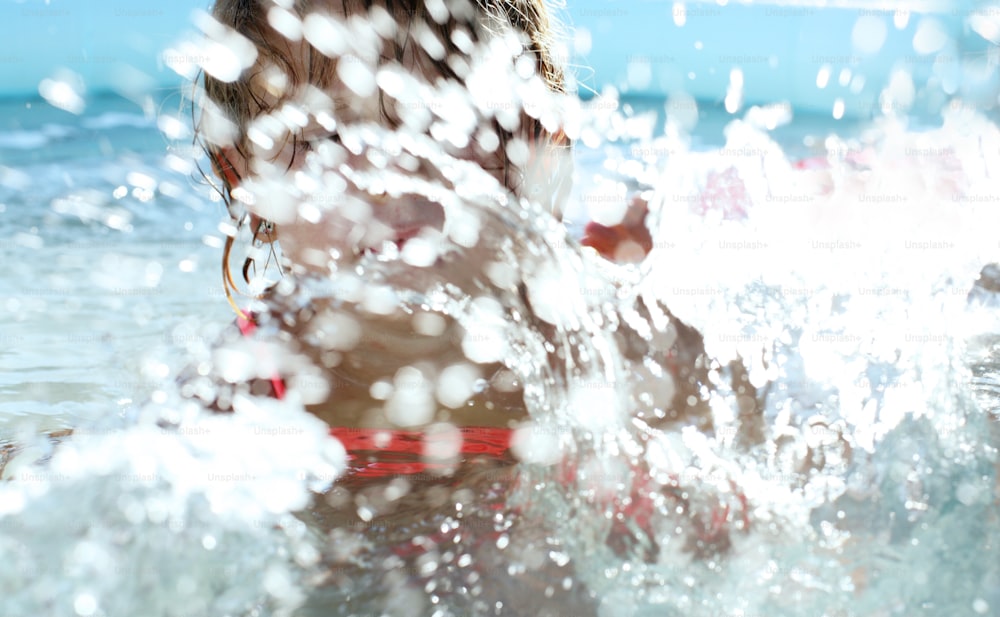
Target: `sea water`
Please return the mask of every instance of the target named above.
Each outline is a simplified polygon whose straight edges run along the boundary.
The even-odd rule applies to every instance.
[[[179,104],[143,108],[95,99],[78,119],[44,107],[12,108],[0,139],[0,233],[4,258],[2,415],[4,440],[19,445],[0,488],[3,607],[10,615],[469,615],[991,615],[1000,610],[1000,573],[997,568],[996,285],[978,273],[998,257],[995,180],[1000,170],[1000,139],[994,122],[957,104],[936,124],[917,126],[903,116],[848,127],[803,117],[782,128],[781,107],[735,115],[706,112],[698,127],[678,126],[668,101],[602,103],[583,108],[592,136],[580,140],[567,226],[576,235],[603,190],[652,189],[654,249],[643,267],[612,267],[580,252],[555,222],[527,204],[503,206],[465,196],[479,234],[475,246],[515,265],[441,297],[440,306],[471,329],[486,324],[517,343],[511,362],[524,379],[536,446],[515,469],[459,469],[450,482],[416,477],[402,493],[393,517],[341,524],[317,496],[344,472],[345,452],[295,401],[238,400],[234,415],[207,415],[173,386],[176,372],[207,357],[231,319],[217,269],[226,214],[199,178]],[[665,331],[665,310],[701,333],[714,382],[702,393],[713,428],[657,427],[641,378]],[[654,499],[650,518],[660,551],[652,555],[634,526],[615,527],[616,509],[594,495],[629,495],[651,476],[660,490],[711,511],[725,503],[731,548],[701,555],[685,550],[678,532],[692,517],[673,497]],[[330,275],[335,284],[389,276],[400,298],[432,301],[447,277],[391,279],[406,261],[374,258]],[[638,358],[626,355],[614,333],[628,333],[646,351]],[[77,433],[55,446],[40,433],[70,427]],[[536,319],[519,325],[495,318],[506,309]],[[733,377],[740,369],[756,395],[750,402]],[[569,480],[557,460],[568,457],[580,474]],[[524,283],[525,297],[507,293],[511,281]],[[555,288],[564,311],[548,309]],[[460,232],[450,242],[469,250]]]

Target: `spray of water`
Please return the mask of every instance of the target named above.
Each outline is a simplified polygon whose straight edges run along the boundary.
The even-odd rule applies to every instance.
[[[259,160],[235,199],[285,230],[286,275],[249,309],[260,317],[257,331],[199,351],[177,386],[165,385],[123,425],[84,428],[56,449],[25,436],[26,449],[5,468],[0,541],[10,560],[1,580],[11,612],[65,615],[522,614],[677,615],[987,613],[1000,602],[981,591],[994,586],[996,424],[971,395],[969,361],[996,320],[989,306],[970,308],[967,299],[982,265],[996,259],[997,215],[991,189],[1000,170],[1000,133],[982,116],[956,105],[934,131],[913,131],[899,118],[880,120],[858,139],[827,138],[821,157],[804,166],[791,160],[767,132],[791,118],[788,108],[753,108],[727,127],[725,147],[701,153],[688,149],[684,119],[673,116],[662,132],[649,117],[617,112],[618,104],[587,107],[548,92],[522,61],[517,37],[497,36],[469,55],[464,87],[417,78],[398,63],[366,63],[380,23],[313,14],[302,20],[277,7],[270,24],[294,41],[304,38],[325,55],[342,59],[337,72],[349,101],[380,93],[405,112],[393,128],[342,111],[327,94],[308,86],[248,125],[249,139],[269,151],[290,132],[317,129],[300,159]],[[516,194],[464,153],[472,135],[493,121],[514,126],[526,116],[591,146],[609,142],[671,155],[665,160],[608,160],[606,175],[587,196],[594,218],[610,226],[624,217],[624,186],[649,189],[653,251],[641,266],[617,266],[579,248],[559,220],[562,173],[550,184],[526,142],[506,144],[506,154],[523,164],[527,189]],[[309,409],[334,424],[432,427],[432,458],[452,461],[435,477],[343,478],[346,452]],[[510,465],[471,467],[455,459],[460,424],[518,422]],[[200,23],[216,53],[203,70],[230,82],[257,59],[244,38],[205,16]],[[227,144],[234,127],[208,104],[203,128],[210,143]],[[288,393],[280,402],[254,388],[283,375]],[[740,75],[733,75],[727,104],[738,108]],[[432,54],[435,41],[426,31],[421,44]],[[276,92],[283,76],[267,74]]]

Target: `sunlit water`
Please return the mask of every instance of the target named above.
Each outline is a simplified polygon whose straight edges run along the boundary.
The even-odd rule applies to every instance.
[[[225,210],[194,182],[186,153],[167,158],[153,120],[109,104],[77,120],[29,115],[4,133],[0,228],[7,265],[0,329],[3,437],[28,448],[7,467],[0,493],[3,608],[10,615],[721,615],[1000,615],[997,500],[996,296],[982,286],[968,299],[982,266],[998,259],[996,179],[1000,169],[1000,139],[993,123],[959,108],[937,129],[884,120],[866,130],[801,120],[769,136],[753,124],[709,113],[691,139],[656,122],[623,119],[605,107],[589,111],[599,143],[581,144],[569,225],[574,236],[603,186],[596,175],[656,190],[654,252],[640,270],[610,266],[568,244],[561,227],[542,213],[470,194],[459,205],[474,218],[444,242],[460,258],[421,274],[406,260],[370,256],[323,279],[285,283],[278,305],[288,309],[333,296],[353,316],[371,299],[369,283],[387,280],[401,302],[429,306],[503,348],[478,347],[482,358],[498,353],[524,380],[536,447],[522,462],[471,461],[442,477],[414,476],[387,512],[372,519],[343,504],[362,493],[375,503],[387,487],[350,477],[328,490],[344,469],[344,449],[294,400],[247,399],[234,402],[239,413],[214,417],[178,394],[172,376],[184,366],[205,359],[231,318],[218,281],[219,231]],[[679,336],[666,310],[701,333],[711,365],[697,404],[702,431],[657,416],[660,358]],[[729,550],[693,549],[689,539],[714,515],[722,517]],[[654,493],[642,524],[622,499]],[[64,427],[78,430],[54,450],[37,433]],[[613,141],[624,129],[642,141]],[[466,263],[507,265],[467,271]],[[802,170],[791,163],[819,156]],[[31,462],[55,452],[44,467]]]

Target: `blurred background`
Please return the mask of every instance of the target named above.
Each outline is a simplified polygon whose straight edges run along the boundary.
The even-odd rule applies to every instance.
[[[998,88],[996,43],[1000,34],[1000,6],[975,0],[845,0],[788,2],[633,0],[568,0],[556,9],[566,27],[567,52],[584,95],[611,85],[623,93],[659,97],[684,93],[704,102],[722,103],[736,68],[743,74],[743,104],[786,101],[798,110],[822,112],[841,117],[869,117],[878,110],[879,95],[899,71],[911,76],[916,110],[932,109],[956,94],[985,107],[995,104]],[[184,35],[192,35],[191,13],[211,5],[206,0],[178,0],[168,3],[97,0],[83,4],[61,0],[5,0],[0,6],[2,49],[0,56],[0,97],[28,99],[38,96],[45,83],[64,83],[77,94],[91,96],[110,91],[140,102],[146,96],[162,97],[184,85],[177,73],[188,74],[197,60],[185,52]]]

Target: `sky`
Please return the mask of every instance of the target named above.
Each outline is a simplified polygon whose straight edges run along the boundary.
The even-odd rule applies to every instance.
[[[828,0],[826,9],[810,3],[675,2],[671,0],[567,0],[557,14],[565,26],[567,55],[583,96],[610,87],[630,94],[683,97],[728,105],[727,94],[737,85],[742,103],[788,102],[797,108],[848,116],[869,115],[896,71],[905,70],[918,89],[930,81],[945,97],[960,93],[970,96],[995,96],[995,84],[966,66],[969,59],[984,55],[982,40],[968,28],[969,1],[881,1]],[[111,90],[132,98],[144,93],[176,90],[184,81],[168,66],[184,37],[193,35],[192,12],[207,7],[207,0],[89,0],[0,0],[0,98],[38,97],[40,84],[68,83],[84,97]],[[1000,22],[1000,9],[979,8],[985,18]]]

